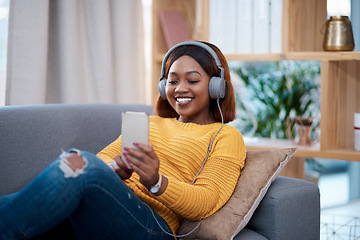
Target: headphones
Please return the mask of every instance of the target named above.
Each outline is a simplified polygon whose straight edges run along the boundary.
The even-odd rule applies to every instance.
[[[224,78],[224,70],[218,57],[214,50],[209,46],[204,43],[196,41],[186,41],[177,44],[170,49],[166,54],[163,60],[162,65],[160,82],[158,83],[158,87],[161,98],[165,100],[167,99],[165,90],[167,81],[165,77],[165,66],[168,59],[171,53],[177,48],[181,46],[191,45],[200,47],[205,50],[211,55],[215,62],[220,72],[220,76],[218,77],[214,76],[210,78],[209,85],[209,95],[211,99],[220,99],[225,97],[226,93],[226,82]]]

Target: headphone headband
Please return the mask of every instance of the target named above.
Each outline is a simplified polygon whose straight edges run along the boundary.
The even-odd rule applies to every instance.
[[[209,46],[201,42],[197,41],[184,41],[186,42],[182,42],[175,45],[171,48],[169,50],[164,57],[163,62],[162,60],[161,76],[160,80],[164,79],[165,77],[165,66],[168,59],[170,55],[174,50],[175,49],[181,46],[187,46],[191,45],[200,47],[208,52],[212,57],[214,59],[217,66],[220,71],[220,78],[224,79],[224,70],[218,57],[214,50]]]

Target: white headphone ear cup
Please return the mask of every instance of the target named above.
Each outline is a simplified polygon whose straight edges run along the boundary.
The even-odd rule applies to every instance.
[[[226,93],[226,82],[225,80],[220,78],[221,77],[213,77],[210,79],[209,86],[209,95],[211,99],[221,99],[225,97]]]
[[[158,88],[160,95],[162,99],[167,100],[166,93],[166,84],[167,80],[166,79],[162,79],[158,84]]]

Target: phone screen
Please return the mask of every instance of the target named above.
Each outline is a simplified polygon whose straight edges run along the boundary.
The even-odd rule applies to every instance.
[[[129,169],[131,168],[123,155],[125,147],[132,148],[137,148],[132,143],[137,143],[148,144],[149,134],[149,117],[147,113],[141,112],[125,112],[122,116],[122,120],[121,135],[122,141],[121,145],[122,159]]]

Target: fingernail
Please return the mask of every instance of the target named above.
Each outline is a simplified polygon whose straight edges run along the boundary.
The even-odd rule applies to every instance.
[[[137,142],[133,143],[133,145],[138,146],[139,144],[140,143],[135,143]]]
[[[125,152],[126,151],[127,151],[131,150],[127,147],[124,147]],[[125,154],[125,153],[124,152],[124,154]]]
[[[128,155],[127,153],[123,153],[123,154],[126,158]],[[124,149],[126,150],[125,147]]]

